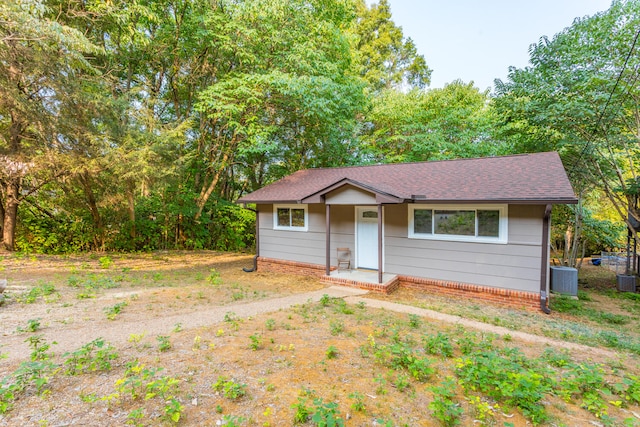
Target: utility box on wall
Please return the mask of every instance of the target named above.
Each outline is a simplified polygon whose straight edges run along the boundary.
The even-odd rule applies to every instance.
[[[550,283],[551,291],[557,293],[573,296],[577,296],[578,292],[578,280],[577,269],[569,267],[559,266],[552,266],[551,268]]]

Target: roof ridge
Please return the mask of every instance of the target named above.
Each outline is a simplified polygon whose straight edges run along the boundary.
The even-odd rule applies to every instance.
[[[475,157],[469,158],[464,158],[446,159],[436,160],[416,161],[408,162],[386,163],[366,164],[345,166],[323,167],[313,167],[305,169],[300,169],[295,172],[310,170],[329,170],[346,169],[377,167],[407,165],[418,165],[428,163],[441,163],[463,161],[469,161],[487,159],[504,159],[516,157],[526,157],[536,155],[558,153],[554,151],[544,151],[546,152],[521,153],[498,156]]]

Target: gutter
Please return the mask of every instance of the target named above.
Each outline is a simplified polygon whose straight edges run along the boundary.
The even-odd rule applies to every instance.
[[[540,278],[540,308],[545,314],[549,314],[552,312],[548,307],[547,282],[548,270],[549,244],[549,227],[552,208],[552,204],[548,204],[547,203],[543,220],[542,241],[541,271]]]
[[[244,273],[249,273],[254,272],[258,270],[258,265],[257,261],[259,256],[259,214],[257,210],[257,205],[255,210],[247,207],[245,204],[244,208],[253,212],[256,214],[256,232],[255,236],[256,254],[253,258],[253,268],[243,268]]]

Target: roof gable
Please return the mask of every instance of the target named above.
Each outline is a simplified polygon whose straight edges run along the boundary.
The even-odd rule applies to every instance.
[[[441,203],[576,203],[576,198],[558,154],[553,152],[509,156],[425,162],[301,170],[245,196],[237,201],[241,203],[321,203],[323,195],[347,183],[376,194],[378,203],[396,203],[418,201]]]
[[[371,194],[374,196],[377,203],[400,203],[404,201],[402,198],[385,192],[365,184],[346,178],[345,178],[313,194],[308,196],[301,200],[301,203],[322,203],[325,197],[330,193],[342,188],[349,186],[362,190]]]

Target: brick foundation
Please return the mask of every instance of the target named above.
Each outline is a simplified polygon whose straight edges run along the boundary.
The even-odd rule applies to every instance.
[[[258,259],[258,271],[302,275],[307,276],[311,276],[320,278],[325,275],[325,266],[314,264],[283,260],[260,257]],[[331,271],[335,269],[335,267],[331,267]]]
[[[496,288],[464,283],[437,280],[413,277],[411,276],[398,276],[401,287],[446,296],[468,299],[475,299],[488,302],[499,305],[522,309],[535,310],[540,310],[540,305],[539,294],[530,292]]]
[[[399,275],[387,283],[380,284],[363,282],[341,278],[330,278],[325,275],[325,266],[314,264],[258,257],[258,270],[261,271],[319,277],[326,282],[364,289],[374,292],[389,294],[402,287],[439,295],[475,300],[484,301],[499,305],[522,309],[535,310],[540,310],[540,301],[538,293],[520,291],[483,286],[465,283],[438,280]],[[330,268],[335,271],[335,266]]]
[[[322,278],[323,283],[335,284],[363,289],[379,293],[390,294],[399,288],[400,282],[397,276],[387,282],[382,284],[365,282],[342,278],[330,277],[325,275]]]

